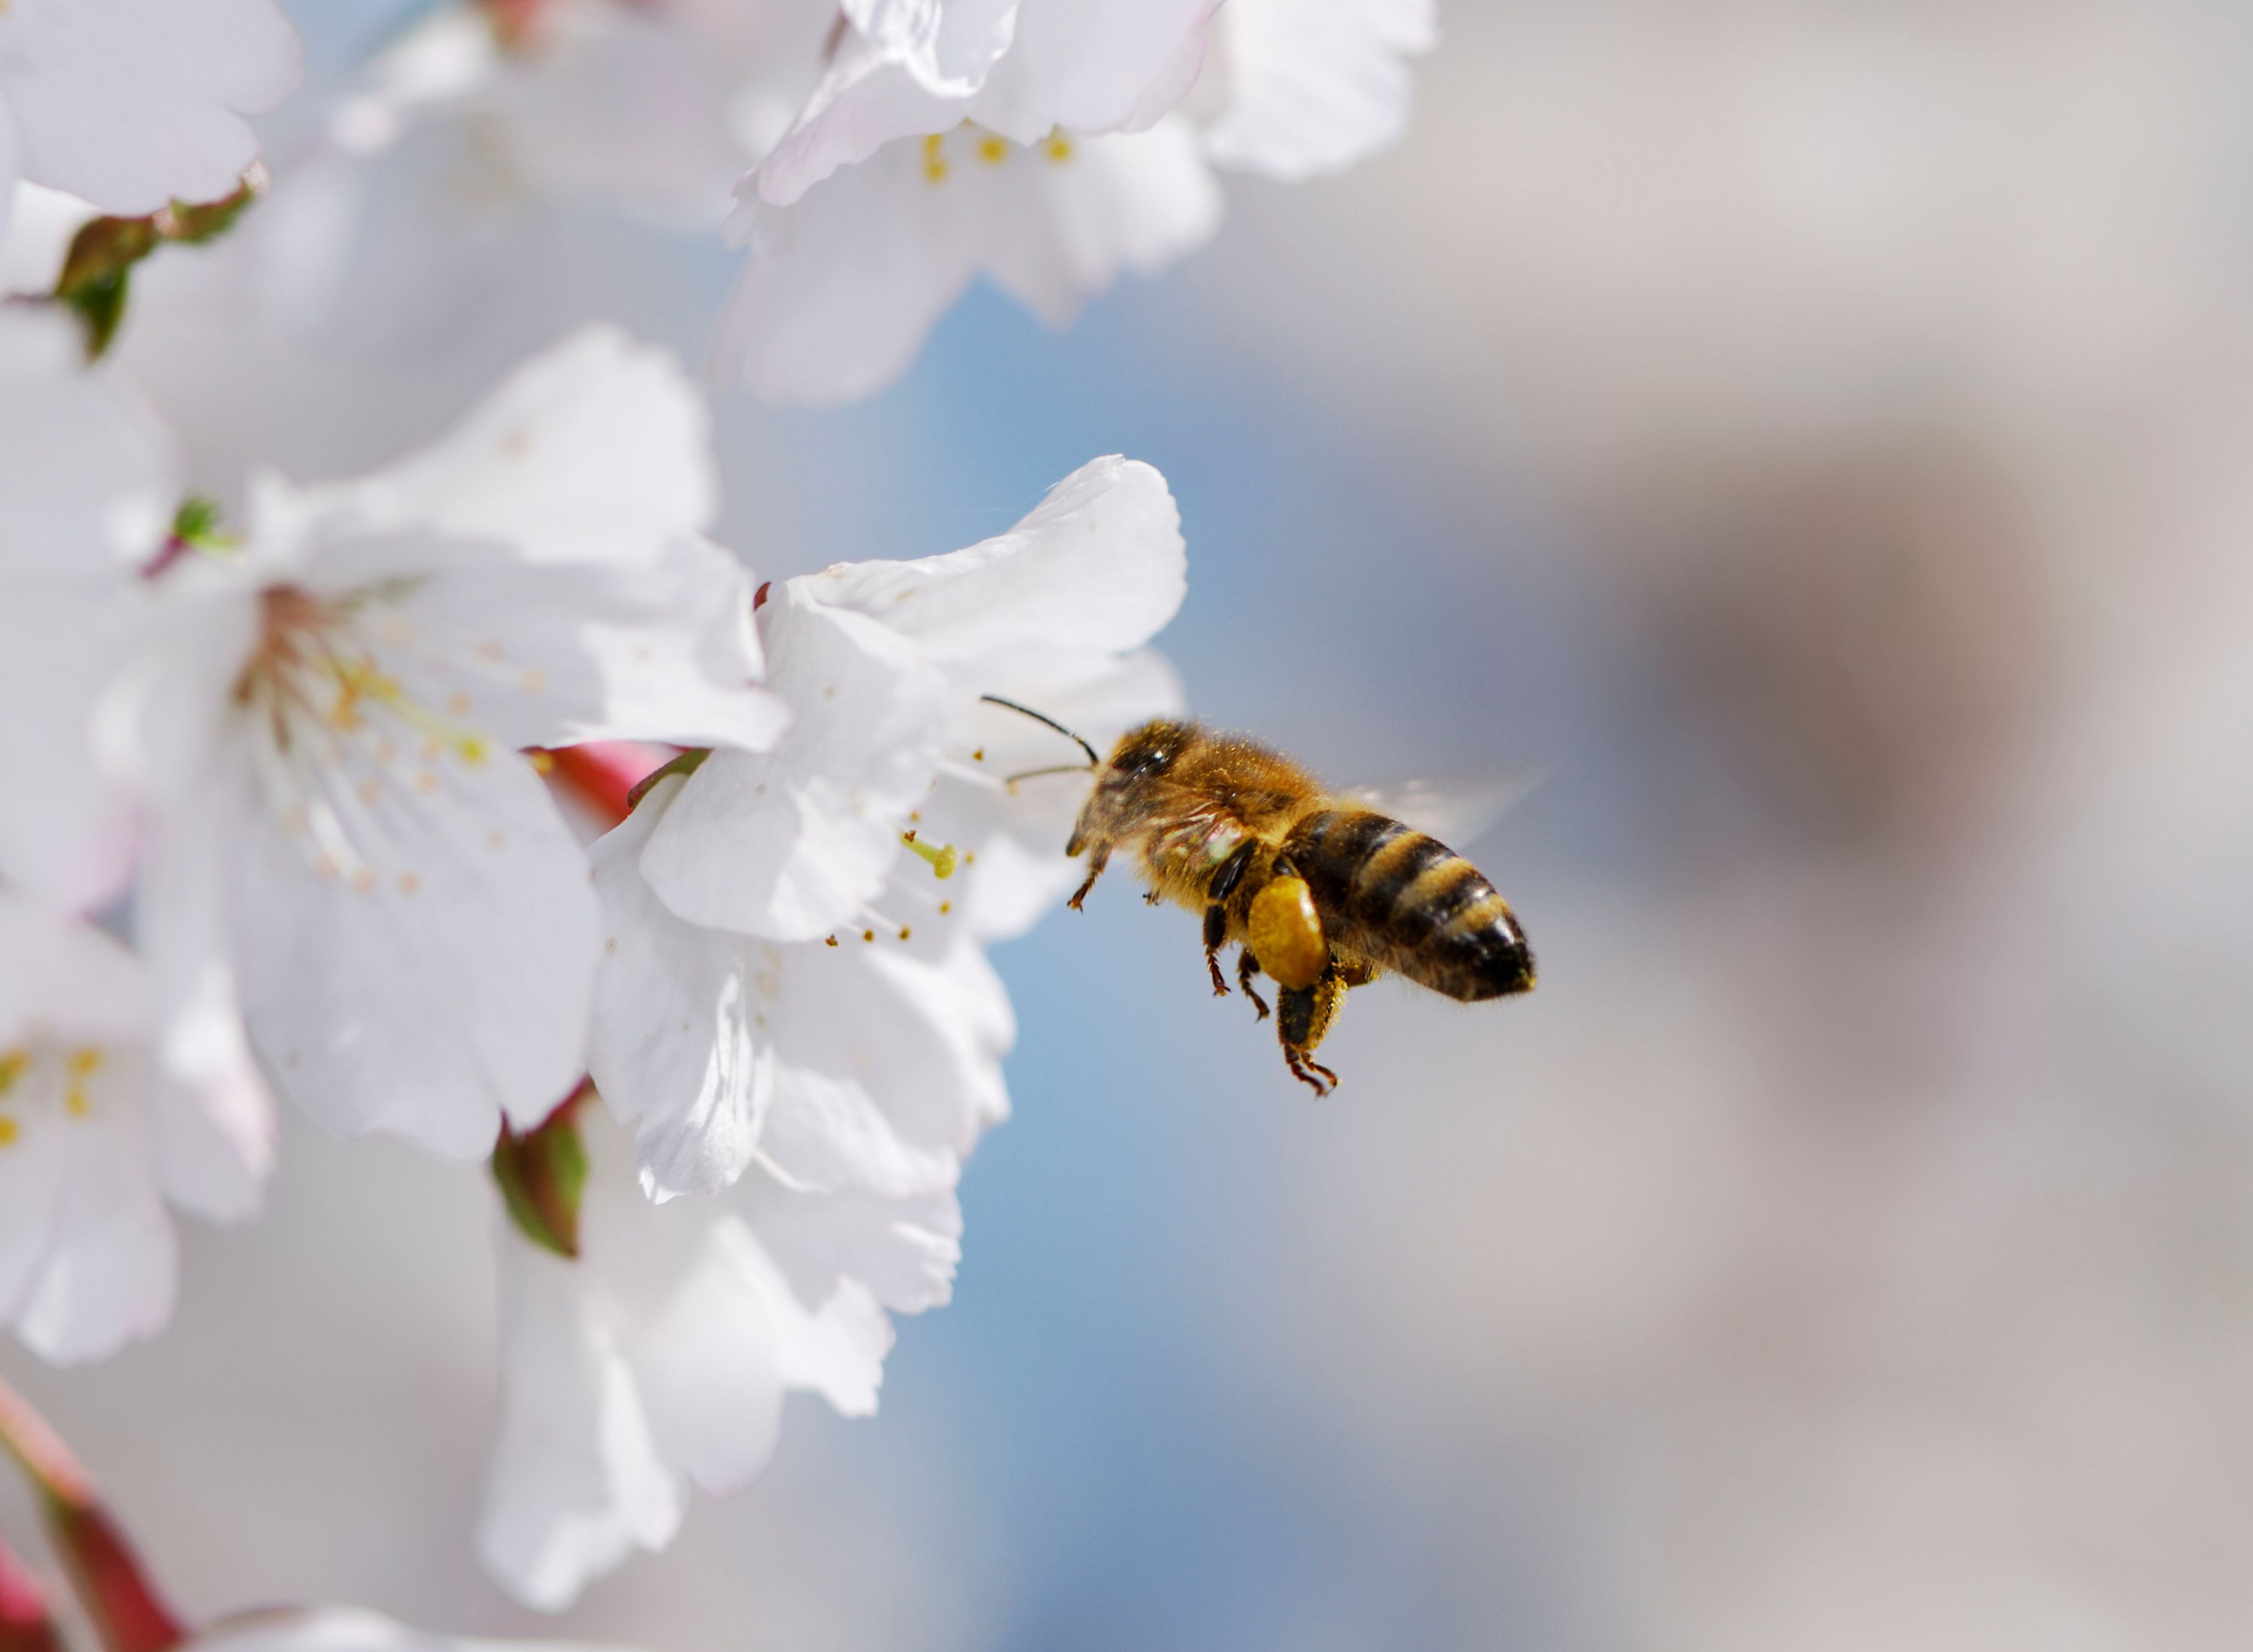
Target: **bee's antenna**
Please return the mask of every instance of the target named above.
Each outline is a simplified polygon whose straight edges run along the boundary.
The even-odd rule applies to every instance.
[[[1013,791],[1017,783],[1026,779],[1063,774],[1078,774],[1089,772],[1088,766],[1082,764],[1067,764],[1043,767],[1005,776],[1004,784]]]
[[[980,700],[1016,712],[1043,724],[1076,742],[1088,756],[1090,768],[1100,767],[1101,759],[1090,742],[1082,736],[1052,718],[1012,701],[991,694],[981,694]]]

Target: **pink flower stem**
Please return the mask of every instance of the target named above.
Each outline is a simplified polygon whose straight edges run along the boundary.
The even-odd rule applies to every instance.
[[[17,1463],[37,1491],[53,1544],[94,1625],[109,1652],[165,1652],[185,1642],[185,1632],[147,1576],[130,1544],[101,1505],[92,1479],[59,1436],[13,1388],[0,1379],[0,1446]],[[15,1642],[0,1642],[5,1652],[14,1652]]]
[[[37,1578],[0,1537],[0,1652],[63,1652],[63,1645],[48,1609],[45,1590]]]

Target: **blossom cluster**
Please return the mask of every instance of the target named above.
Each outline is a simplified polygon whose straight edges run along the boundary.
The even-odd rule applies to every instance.
[[[980,275],[1059,326],[1125,273],[1152,275],[1210,240],[1223,214],[1218,170],[1294,181],[1341,171],[1397,139],[1408,116],[1411,59],[1433,45],[1434,0],[450,0],[393,45],[331,117],[301,199],[303,218],[357,223],[351,244],[382,263],[444,267],[436,246],[492,235],[529,200],[593,201],[662,223],[724,229],[747,256],[713,332],[711,375],[774,401],[831,405],[879,391],[908,370],[933,324]],[[329,278],[341,286],[352,269],[336,260]]]
[[[980,273],[1056,322],[1126,270],[1153,271],[1213,233],[1218,166],[1295,178],[1342,167],[1389,142],[1406,117],[1406,59],[1431,44],[1430,0],[454,0],[418,8],[283,156],[261,156],[254,125],[298,80],[296,36],[272,0],[10,0],[0,7],[0,279],[20,287],[0,307],[0,1326],[49,1363],[96,1362],[164,1328],[178,1288],[177,1216],[251,1221],[276,1169],[281,1105],[346,1138],[384,1134],[492,1178],[504,1391],[478,1549],[523,1601],[557,1609],[631,1551],[665,1546],[693,1496],[740,1488],[767,1463],[792,1391],[855,1416],[873,1411],[897,1315],[944,1303],[959,1257],[959,1175],[982,1131],[1004,1118],[1012,1008],[987,950],[1028,928],[1070,888],[1071,749],[1022,704],[1099,739],[1179,704],[1171,668],[1148,647],[1185,594],[1179,513],[1156,471],[1116,456],[1082,465],[1008,532],[955,552],[764,582],[711,534],[720,507],[705,393],[668,352],[597,324],[538,354],[421,451],[345,481],[254,473],[217,500],[192,491],[179,430],[107,356],[141,260],[234,232],[267,260],[375,235],[435,269],[459,220],[432,218],[414,179],[475,152],[498,200],[597,200],[734,241],[745,263],[715,330],[715,378],[773,399],[834,402],[903,373],[940,312]],[[317,1631],[237,1624],[227,1644],[421,1644],[394,1625],[316,1613]],[[317,258],[296,297],[317,315],[324,281]]]
[[[1101,458],[1066,478],[1009,533],[919,562],[848,564],[767,587],[701,534],[715,502],[700,399],[670,359],[605,328],[579,335],[516,374],[436,448],[362,479],[311,485],[261,477],[238,533],[185,507],[164,431],[51,313],[0,314],[0,405],[41,411],[0,444],[0,486],[19,506],[0,534],[0,674],[10,772],[37,777],[0,802],[0,1311],[28,1345],[57,1362],[98,1358],[163,1325],[173,1298],[175,1247],[166,1205],[222,1222],[250,1216],[275,1160],[270,1090],[342,1134],[392,1133],[451,1161],[495,1161],[515,1219],[500,1224],[506,1400],[481,1548],[494,1571],[527,1600],[555,1607],[630,1549],[669,1539],[689,1485],[732,1489],[764,1465],[786,1390],[813,1391],[850,1414],[873,1409],[894,1313],[944,1301],[957,1258],[956,1175],[977,1135],[1007,1110],[999,1064],[1014,1029],[984,946],[1027,925],[1069,877],[1056,821],[996,777],[1052,756],[1056,736],[980,700],[1009,689],[1103,728],[1170,706],[1171,677],[1142,646],[1182,600],[1184,547],[1166,484],[1147,465]],[[549,784],[607,741],[658,742],[686,752],[590,849]],[[584,1077],[633,1134],[612,1136],[580,1104]],[[130,907],[133,948],[80,916]]]

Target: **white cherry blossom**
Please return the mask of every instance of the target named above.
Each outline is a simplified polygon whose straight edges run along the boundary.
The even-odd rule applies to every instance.
[[[1015,1039],[1008,1000],[946,883],[915,856],[894,855],[894,870],[827,932],[796,942],[692,924],[671,911],[640,870],[651,837],[673,814],[683,782],[668,777],[596,851],[596,887],[603,903],[606,953],[597,993],[589,1071],[617,1117],[639,1122],[638,1153],[644,1190],[659,1200],[735,1185],[752,1167],[806,1194],[917,1199],[945,1192],[979,1134],[1008,1111],[998,1062]],[[808,816],[809,836],[823,835],[818,816]]]
[[[331,112],[310,152],[294,160],[241,228],[262,317],[296,334],[345,334],[353,349],[379,354],[435,347],[523,299],[526,271],[555,256],[554,240],[589,208],[705,236],[725,219],[730,185],[786,129],[820,77],[824,48],[839,14],[832,0],[543,0],[504,41],[487,10],[471,0],[444,0],[380,52]]]
[[[171,1316],[178,1254],[166,1202],[214,1221],[238,1220],[253,1213],[273,1157],[270,1105],[238,1029],[227,1021],[160,1029],[148,979],[137,959],[109,935],[0,890],[0,1317],[32,1351],[57,1364],[98,1360],[161,1329]]]
[[[711,506],[701,410],[677,368],[599,329],[538,361],[435,452],[359,483],[299,491],[272,479],[255,491],[242,544],[227,554],[191,554],[120,598],[138,609],[129,656],[101,694],[96,759],[144,820],[148,841],[137,919],[169,1007],[241,997],[258,1049],[284,1090],[324,1123],[349,1133],[387,1130],[454,1160],[482,1156],[502,1119],[536,1122],[571,1088],[581,1069],[598,937],[584,855],[521,749],[621,736],[757,746],[778,732],[780,707],[750,686],[760,669],[744,570],[687,531]],[[66,731],[85,727],[86,710],[52,698],[40,708]],[[0,801],[0,812],[44,806],[25,795]]]
[[[10,709],[0,718],[0,770],[15,778],[16,806],[0,803],[0,872],[66,908],[90,908],[115,894],[129,874],[135,837],[119,801],[87,762],[87,709],[122,648],[131,615],[124,596],[163,545],[183,488],[170,433],[109,369],[86,366],[81,336],[64,315],[47,310],[0,306],[0,696]],[[76,708],[80,716],[38,714],[55,708]]]
[[[968,122],[1020,146],[1038,143],[1057,130],[1079,136],[1147,129],[1180,101],[1197,79],[1204,52],[1203,28],[1220,0],[1016,0],[1012,6],[985,0],[866,1],[847,15],[871,25],[846,35],[797,124],[760,165],[752,184],[759,199],[779,206],[793,203],[841,167],[858,164],[897,139],[945,134]]]
[[[625,1145],[582,1116],[594,1167],[573,1259],[509,1230],[505,1236],[506,1414],[483,1536],[487,1562],[524,1599],[555,1607],[631,1550],[670,1542],[693,1482],[716,1492],[743,1483],[771,1453],[781,1393],[794,1386],[819,1391],[847,1415],[872,1411],[892,1334],[888,1317],[943,1304],[959,1258],[960,1163],[1008,1107],[1000,1065],[1015,1035],[1007,996],[982,945],[1027,924],[1063,889],[1069,785],[1027,818],[996,772],[1054,764],[1064,737],[979,700],[993,689],[1029,694],[1105,733],[1175,704],[1170,673],[1143,647],[1182,598],[1184,558],[1176,509],[1150,467],[1108,457],[1076,471],[1013,530],[962,551],[913,561],[847,564],[786,582],[760,610],[772,687],[792,708],[791,731],[768,753],[715,752],[687,774],[666,774],[593,852],[605,941],[588,1068],[612,1116],[637,1130],[631,1154],[648,1202],[632,1198]]]
[[[1062,327],[1123,273],[1152,275],[1208,240],[1219,223],[1221,196],[1187,122],[1171,116],[1142,134],[1083,136],[1056,130],[1027,145],[972,126],[892,143],[786,206],[758,199],[747,178],[729,234],[751,254],[722,314],[713,354],[713,373],[772,401],[826,405],[868,394],[897,379],[913,361],[932,324],[981,274],[1051,324]]]
[[[881,390],[907,370],[936,319],[981,275],[1057,327],[1126,273],[1151,275],[1203,244],[1217,230],[1223,203],[1213,165],[1294,180],[1338,171],[1395,141],[1406,122],[1411,86],[1406,58],[1429,49],[1435,33],[1432,0],[1234,0],[1218,10],[1147,5],[1114,16],[1101,1],[1026,0],[1012,40],[981,80],[946,92],[910,43],[957,16],[954,6],[903,7],[893,37],[852,36],[800,124],[739,186],[728,234],[750,257],[722,315],[712,373],[771,401],[824,405]],[[1157,61],[1151,43],[1173,29],[1177,48],[1129,117],[1121,90]]]
[[[814,1391],[848,1416],[870,1412],[891,1335],[885,1308],[913,1311],[946,1300],[959,1230],[950,1185],[912,1198],[815,1201],[764,1178],[722,1200],[684,1200],[653,1207],[635,1190],[626,1140],[585,1111],[578,1122],[589,1165],[573,1257],[560,1256],[501,1221],[503,1416],[478,1539],[487,1566],[520,1600],[555,1611],[637,1548],[655,1551],[671,1542],[694,1488],[724,1495],[753,1481],[772,1456],[785,1392]]]
[[[296,34],[270,0],[11,0],[0,9],[0,227],[18,177],[82,197],[108,213],[150,214],[177,198],[194,202],[230,194],[257,155],[256,140],[242,115],[270,108],[297,83],[299,66]]]
[[[639,1121],[641,1175],[653,1197],[724,1187],[761,1159],[795,1184],[915,1191],[943,1175],[1007,1108],[995,1063],[1009,1041],[1007,1006],[978,947],[1021,931],[1066,888],[1071,868],[1061,853],[1076,795],[1067,777],[1032,782],[1016,797],[995,777],[1081,757],[1064,737],[978,698],[1000,692],[1109,734],[1178,703],[1169,671],[1140,646],[1172,616],[1184,592],[1184,555],[1175,505],[1151,467],[1113,457],[1083,466],[1012,531],[964,550],[915,561],[846,564],[783,585],[760,612],[774,688],[792,708],[792,728],[770,752],[716,752],[685,780],[665,780],[595,853],[609,947],[598,993],[589,1071],[616,1113]],[[792,1145],[848,1122],[857,1169],[810,1170]]]

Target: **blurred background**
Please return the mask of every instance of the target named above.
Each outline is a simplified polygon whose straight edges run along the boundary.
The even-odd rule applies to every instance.
[[[2243,1648],[2253,1635],[2253,10],[2215,0],[1450,0],[1407,142],[1343,180],[1287,189],[1236,178],[1217,243],[1157,282],[1121,287],[1062,338],[983,291],[956,310],[902,387],[845,413],[778,413],[721,396],[726,539],[766,575],[949,549],[1006,526],[1085,458],[1119,450],[1157,464],[1178,492],[1191,552],[1190,599],[1163,638],[1201,714],[1273,739],[1342,784],[1487,763],[1549,777],[1472,851],[1518,908],[1544,965],[1531,999],[1464,1008],[1392,985],[1357,994],[1323,1053],[1345,1083],[1315,1103],[1239,1000],[1210,996],[1191,919],[1111,888],[999,954],[1022,1026],[1009,1073],[1017,1115],[973,1161],[957,1301],[903,1327],[879,1418],[852,1424],[796,1400],[774,1472],[596,1587],[555,1632],[650,1646],[886,1652],[1296,1652]],[[452,1631],[542,1633],[479,1573],[468,1544],[496,1400],[487,1188],[386,1144],[346,1147],[292,1118],[265,1224],[191,1237],[179,1322],[162,1343],[67,1379],[0,1358],[82,1449],[189,1605],[338,1598]],[[559,208],[463,236],[427,307],[292,333],[253,325],[252,238],[149,264],[120,354],[186,433],[198,485],[232,498],[253,460],[306,477],[348,473],[422,443],[509,366],[596,313],[700,355],[734,258],[708,240]],[[318,90],[401,8],[303,3]],[[371,243],[353,268],[387,273],[406,254]]]

